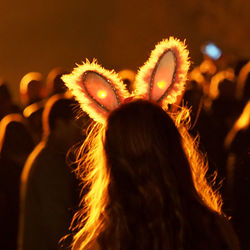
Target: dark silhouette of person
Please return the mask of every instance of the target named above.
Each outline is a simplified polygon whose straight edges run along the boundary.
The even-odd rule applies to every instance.
[[[80,128],[74,118],[74,113],[72,109],[76,106],[75,100],[66,98],[64,95],[55,95],[50,98],[46,104],[43,114],[43,123],[44,135],[42,140],[30,155],[23,170],[21,180],[21,202],[18,247],[19,250],[44,249],[58,249],[60,239],[69,232],[69,228],[74,210],[78,203],[78,193],[75,180],[71,169],[67,163],[66,158],[66,154],[70,147],[83,138],[80,134]]]
[[[204,109],[201,110],[200,116],[197,122],[196,128],[200,135],[201,146],[202,146],[205,152],[207,152],[210,168],[211,173],[215,171],[217,172],[219,177],[218,182],[226,178],[226,165],[227,153],[224,149],[224,140],[228,132],[237,118],[238,113],[239,115],[240,106],[235,97],[236,83],[232,80],[230,80],[225,77],[221,77],[217,84],[218,84],[216,93],[217,92],[215,97],[211,98],[211,104],[210,108],[206,110]],[[223,72],[220,72],[216,75],[223,74]],[[220,191],[224,192],[223,190]]]
[[[183,97],[184,102],[187,107],[191,109],[190,116],[191,114],[191,121],[192,127],[194,127],[198,118],[199,118],[200,113],[203,108],[204,98],[202,89],[200,85],[194,80],[187,82],[187,86],[184,94]]]
[[[238,235],[242,248],[246,250],[250,248],[249,229],[250,217],[249,213],[250,209],[250,144],[250,99],[246,105],[241,114],[228,134],[225,140],[225,147],[228,153],[227,164],[227,172],[226,185],[227,189],[228,209],[232,218],[232,222]]]
[[[0,220],[0,249],[11,250],[17,249],[17,234],[18,226],[19,204],[20,182],[21,171],[22,171],[25,161],[28,156],[33,149],[34,143],[31,136],[28,131],[27,125],[23,117],[19,114],[9,114],[2,119],[0,123],[0,197],[2,204],[1,203]]]
[[[55,67],[57,68],[52,69],[49,73],[46,80],[46,84],[48,95],[51,96],[55,94],[61,94],[65,93],[67,89],[66,88],[64,84],[64,83],[61,78],[63,74],[67,74],[68,73],[65,69],[60,67]]]
[[[131,94],[134,90],[134,85],[136,74],[133,70],[128,69],[124,69],[120,71],[119,70],[118,74],[121,78],[126,87]]]
[[[27,107],[29,105],[42,100],[46,97],[45,89],[43,85],[43,77],[41,73],[37,72],[30,72],[23,76],[23,77],[20,82],[20,96],[23,107]]]
[[[0,120],[6,115],[12,113],[19,113],[20,111],[19,107],[13,103],[11,94],[8,88],[7,83],[1,80],[0,81]]]
[[[241,101],[243,105],[244,106],[248,101],[250,97],[250,61],[247,62],[241,69],[239,72],[238,79],[237,77],[236,95],[237,99]]]
[[[44,87],[42,74],[38,72],[30,72],[25,75],[21,80],[20,85],[20,95],[21,101],[23,108],[23,113],[24,117],[28,120],[29,129],[31,133],[36,145],[40,142],[42,135],[42,113],[46,102],[45,98],[47,93]]]
[[[44,106],[46,102],[46,100],[38,102],[36,102],[26,107],[23,111],[23,116],[27,119],[28,123],[28,127],[31,134],[36,145],[41,141],[43,133],[42,117],[43,109],[44,111]]]
[[[148,101],[140,100],[136,100],[123,104],[110,113],[107,119],[107,123],[99,130],[92,129],[92,133],[85,142],[89,153],[80,163],[78,171],[87,175],[83,180],[91,187],[89,193],[82,199],[87,203],[78,213],[77,219],[78,230],[74,237],[73,249],[151,249],[173,249],[218,249],[239,249],[237,239],[231,227],[221,212],[219,204],[219,199],[205,180],[206,169],[202,164],[202,158],[198,157],[194,142],[189,136],[183,125],[177,125],[171,117],[159,106]],[[89,215],[85,219],[84,214]]]

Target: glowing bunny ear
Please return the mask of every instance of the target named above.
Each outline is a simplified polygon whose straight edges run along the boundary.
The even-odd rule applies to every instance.
[[[82,110],[89,114],[89,116],[97,122],[104,123],[109,113],[120,105],[129,94],[122,82],[118,76],[115,72],[106,70],[99,65],[94,61],[91,63],[87,61],[87,62],[75,68],[72,73],[67,75],[63,75],[62,78],[68,88],[72,93],[80,104]]]
[[[183,91],[188,71],[190,64],[188,56],[188,51],[184,43],[183,43],[177,39],[171,37],[163,41],[156,45],[155,49],[151,53],[151,55],[147,62],[140,69],[137,75],[135,86],[135,94],[143,96],[144,98],[155,102],[161,104],[162,107],[166,108],[168,104],[171,104],[175,102],[178,95]]]

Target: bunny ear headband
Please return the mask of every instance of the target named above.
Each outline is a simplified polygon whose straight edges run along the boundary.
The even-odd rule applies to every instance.
[[[167,108],[168,104],[174,103],[177,97],[183,91],[190,63],[189,64],[188,51],[184,43],[172,37],[171,37],[156,45],[155,49],[151,53],[150,57],[146,63],[140,68],[135,81],[135,90],[132,96],[138,96],[142,99],[148,100],[158,104],[163,108]],[[91,64],[87,59],[86,63],[75,68],[71,74],[62,76],[62,79],[68,88],[76,98],[83,110],[88,113],[91,118],[100,123],[105,123],[106,119],[110,112],[129,99],[131,95],[126,89],[122,81],[114,71],[109,71],[103,68],[94,61]]]

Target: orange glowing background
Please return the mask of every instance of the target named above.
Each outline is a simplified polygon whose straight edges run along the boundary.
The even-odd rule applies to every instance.
[[[250,6],[247,1],[232,0],[229,4],[224,1],[202,1],[196,0],[190,1],[186,0],[176,1],[146,0],[108,1],[87,1],[77,0],[73,2],[62,0],[40,0],[34,1],[29,0],[25,1],[15,1],[15,5],[10,1],[1,1],[0,6],[0,76],[8,81],[15,96],[15,100],[19,100],[18,93],[18,86],[21,79],[25,74],[31,71],[41,71],[45,78],[50,70],[58,65],[71,69],[75,66],[75,62],[80,63],[85,58],[98,58],[100,63],[108,69],[120,70],[126,68],[137,70],[146,60],[149,52],[157,42],[172,35],[183,41],[186,37],[190,56],[194,64],[200,63],[201,59],[199,47],[202,42],[209,39],[221,46],[226,53],[231,53],[235,56],[250,57],[249,42],[246,36],[250,31],[249,20]]]

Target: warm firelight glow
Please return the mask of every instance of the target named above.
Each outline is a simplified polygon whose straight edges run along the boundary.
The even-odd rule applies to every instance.
[[[97,96],[101,99],[102,99],[106,98],[107,94],[107,91],[103,90],[99,90],[97,93]]]
[[[165,89],[167,84],[164,80],[157,82],[157,85],[159,89]]]

